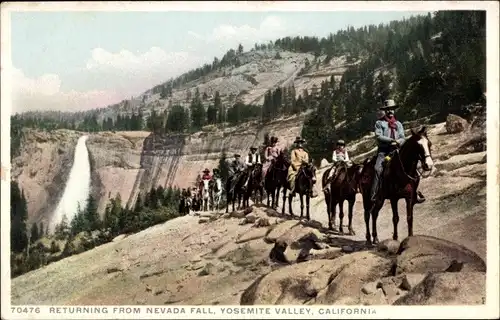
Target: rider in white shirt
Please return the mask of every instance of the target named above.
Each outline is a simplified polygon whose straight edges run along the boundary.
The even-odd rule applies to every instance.
[[[244,188],[246,188],[250,178],[251,173],[253,169],[256,164],[261,164],[260,157],[260,155],[256,152],[257,148],[253,146],[250,149],[250,154],[249,152],[246,158],[245,165],[247,169],[247,177],[246,181],[244,185]]]

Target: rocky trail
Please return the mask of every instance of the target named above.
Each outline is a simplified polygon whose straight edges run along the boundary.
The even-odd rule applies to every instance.
[[[298,199],[293,202],[295,217],[272,210],[260,205],[226,214],[222,212],[205,212],[181,217],[128,236],[122,235],[110,242],[86,252],[69,257],[18,277],[12,280],[12,304],[108,305],[121,304],[222,304],[406,304],[482,304],[485,298],[486,254],[486,152],[467,149],[473,139],[478,139],[469,132],[448,134],[443,123],[429,130],[436,170],[421,181],[420,189],[428,199],[425,203],[416,205],[414,211],[414,237],[408,238],[403,199],[400,203],[399,242],[392,240],[392,215],[388,201],[384,206],[378,220],[380,246],[365,248],[365,231],[360,194],[355,204],[353,225],[356,233],[353,237],[324,229],[328,222],[323,195],[311,200],[311,221],[299,220],[300,206]],[[344,224],[348,224],[346,204]],[[325,166],[317,171],[320,178]]]

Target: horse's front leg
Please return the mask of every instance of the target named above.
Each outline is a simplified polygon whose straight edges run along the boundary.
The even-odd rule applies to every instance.
[[[370,218],[371,206],[372,206],[369,192],[364,191],[363,196],[363,203],[364,211],[365,231],[366,243],[364,243],[368,246],[371,246],[372,244],[370,230]]]
[[[330,208],[329,207],[331,217],[332,225],[331,231],[332,230],[336,228],[336,209],[338,201],[334,193],[330,191],[330,200],[329,204]],[[332,190],[331,188],[330,190]]]
[[[328,226],[329,230],[333,230],[331,214],[331,196],[329,192],[324,192],[325,197],[325,201],[327,210],[328,222]]]
[[[339,232],[342,236],[344,234],[343,229],[343,220],[344,216],[343,207],[344,199],[340,199],[339,202]]]
[[[309,222],[310,218],[310,194],[308,194],[310,193],[306,194],[306,217]]]
[[[303,198],[303,194],[299,194],[300,204],[300,209],[301,207],[300,214],[300,219],[304,218],[303,217],[303,211],[304,207]]]
[[[282,213],[284,216],[285,212],[286,203],[287,193],[287,188],[285,185],[283,188],[283,202]],[[289,202],[291,203],[291,201],[289,198]],[[293,213],[291,212],[290,212],[291,214]],[[291,208],[291,205],[290,206]]]
[[[348,227],[349,235],[353,236],[354,234],[355,236],[355,231],[354,231],[352,226],[353,214],[354,205],[355,205],[356,196],[354,193],[354,195],[349,197],[348,200],[348,216],[349,222]]]
[[[399,198],[391,198],[390,200],[392,212],[393,218],[392,216],[393,228],[393,240],[398,240],[398,224],[399,220],[398,203]]]
[[[407,218],[408,236],[413,236],[413,209],[416,202],[416,194],[411,198],[406,198],[406,204]]]
[[[267,192],[266,196],[267,200],[266,198],[267,202],[267,207],[272,207],[274,205],[274,201],[273,200],[271,204],[271,202],[272,196],[271,198],[269,192]]]
[[[292,205],[293,197],[289,196],[288,199],[289,210],[289,214],[292,216],[294,216]]]
[[[377,198],[373,207],[372,208],[371,212],[372,224],[372,232],[373,244],[375,245],[379,243],[379,241],[377,231],[377,221],[379,213],[383,205],[385,199]]]
[[[279,185],[277,186],[276,186],[272,193],[273,201],[273,209],[277,209],[279,205],[279,199],[281,187]]]

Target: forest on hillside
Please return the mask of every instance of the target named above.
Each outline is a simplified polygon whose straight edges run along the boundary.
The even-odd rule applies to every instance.
[[[29,226],[27,225],[28,217],[27,200],[22,189],[16,181],[11,181],[10,221],[11,263],[11,277],[15,277],[69,256],[83,252],[110,241],[119,235],[135,233],[178,216],[178,207],[181,196],[181,190],[177,188],[166,188],[161,187],[153,188],[144,194],[140,193],[133,208],[123,208],[120,193],[109,200],[102,220],[97,210],[97,201],[90,195],[84,207],[79,207],[75,216],[69,223],[68,217],[64,216],[53,232],[49,232],[48,226],[41,223],[34,222]]]
[[[315,110],[304,124],[303,135],[308,141],[308,148],[315,159],[324,157],[331,147],[331,142],[340,137],[350,141],[372,130],[376,108],[384,99],[391,98],[401,104],[396,116],[402,120],[413,120],[432,115],[437,121],[450,112],[460,114],[463,106],[474,103],[485,103],[483,94],[486,88],[486,11],[441,11],[436,13],[378,25],[370,25],[356,29],[349,27],[325,38],[309,37],[286,37],[267,44],[256,44],[252,50],[263,50],[278,49],[315,54],[316,59],[306,63],[306,69],[327,63],[332,57],[346,55],[351,61],[361,61],[349,68],[338,82],[332,77],[310,92],[306,90],[297,95],[294,86],[273,89],[267,92],[262,106],[246,105],[240,102],[228,106],[223,105],[217,91],[213,102],[207,104],[199,91],[195,91],[188,108],[178,105],[169,105],[165,112],[157,113],[154,109],[150,118],[145,120],[140,112],[111,118],[99,119],[96,112],[88,112],[77,117],[61,113],[48,117],[38,114],[26,114],[16,115],[11,118],[12,156],[16,154],[22,139],[23,126],[48,130],[64,128],[92,132],[106,130],[149,130],[157,133],[190,132],[198,130],[207,125],[236,125],[250,120],[266,122],[281,116],[297,114],[310,109]],[[228,66],[238,66],[243,49],[241,45],[236,50],[231,49],[220,59],[215,58],[213,63],[193,70],[152,89],[164,98],[171,96],[172,89]],[[341,128],[334,130],[335,124],[344,123]]]

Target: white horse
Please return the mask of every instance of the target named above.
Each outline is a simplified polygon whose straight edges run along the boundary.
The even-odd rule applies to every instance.
[[[209,188],[209,184],[210,180],[205,180],[207,179],[203,180],[202,200],[202,211],[206,211],[209,210],[210,192]]]
[[[211,191],[212,195],[212,199],[213,209],[217,211],[219,210],[219,204],[221,200],[223,190],[222,189],[222,184],[221,179],[217,177],[217,179],[216,177]]]

